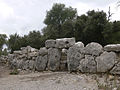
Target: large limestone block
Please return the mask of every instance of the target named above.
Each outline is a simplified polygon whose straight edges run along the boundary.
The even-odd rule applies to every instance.
[[[30,70],[34,70],[35,68],[35,61],[31,60],[29,62],[29,68]]]
[[[45,56],[38,56],[36,59],[35,63],[35,67],[37,71],[44,71],[46,69],[47,65],[48,59],[47,55],[43,55]]]
[[[23,53],[20,51],[14,51],[13,54],[16,54],[21,55]]]
[[[38,54],[43,56],[48,54],[48,51],[46,47],[42,47],[44,48],[40,48],[39,52],[40,53]]]
[[[96,73],[97,69],[97,65],[95,61],[95,58],[93,56],[89,55],[85,55],[85,59],[82,59],[80,62],[80,64],[78,68],[79,71],[83,72]]]
[[[56,48],[68,48],[74,45],[75,43],[75,38],[63,38],[61,39],[56,39]]]
[[[50,48],[49,50],[48,48],[48,70],[54,71],[59,70],[60,64],[61,53],[59,49],[54,48]]]
[[[68,69],[70,71],[76,71],[78,66],[79,66],[80,60],[85,57],[83,56],[85,55],[81,54],[81,50],[84,48],[84,44],[82,43],[78,43],[80,44],[76,44],[69,48],[67,55],[67,59]]]
[[[26,54],[32,52],[38,52],[38,49],[33,48],[30,46],[26,46],[28,47],[22,47],[21,50],[22,54]]]
[[[104,50],[107,51],[112,51],[115,52],[113,51],[118,52],[120,51],[120,44],[112,44],[104,46]]]
[[[116,64],[110,72],[112,74],[120,74],[120,62]]]
[[[46,40],[45,45],[46,48],[54,48],[56,43],[56,40],[50,39],[51,40]]]
[[[79,48],[84,48],[84,44],[81,42],[76,42],[74,46],[75,46]]]
[[[116,58],[116,54],[113,52],[104,52],[104,53],[100,55],[100,56],[96,58],[97,66],[97,72],[107,72],[108,71],[114,66]]]
[[[74,46],[73,46],[75,50],[76,50],[81,53],[83,53],[85,48],[83,43],[81,42],[77,42],[77,44],[76,42]]]
[[[100,44],[93,42],[91,44],[90,42],[87,46],[86,44],[85,50],[85,54],[98,56],[103,52],[103,48]]]

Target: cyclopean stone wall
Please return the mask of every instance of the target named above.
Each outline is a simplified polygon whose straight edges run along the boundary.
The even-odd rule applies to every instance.
[[[86,73],[103,73],[120,74],[120,44],[115,44],[107,45],[103,47],[99,44],[94,42],[92,42],[85,46],[84,45],[82,42],[75,42],[75,38],[63,38],[61,39],[52,40],[47,40],[45,43],[45,47],[41,48],[38,50],[29,46],[25,47],[22,47],[20,51],[14,51],[14,53],[12,54],[10,54],[6,57],[1,57],[0,61],[1,60],[7,62],[11,68],[15,68],[23,70],[30,70],[43,71],[47,70],[54,71],[70,71],[70,72],[74,71]]]

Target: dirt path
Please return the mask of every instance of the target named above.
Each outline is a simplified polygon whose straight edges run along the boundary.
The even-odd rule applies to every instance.
[[[48,71],[44,72],[34,72],[22,71],[18,74],[20,75],[11,75],[9,74],[11,70],[9,70],[9,68],[3,64],[0,64],[0,90],[120,90],[120,76],[103,74],[104,75],[100,74],[101,75],[97,74],[80,74],[80,73],[78,74],[66,72],[52,72]],[[111,88],[110,86],[111,84]]]
[[[0,64],[0,78],[9,76],[10,71],[8,67],[1,63]]]
[[[97,88],[96,81],[90,78],[83,74],[79,75],[75,74],[70,74],[66,72],[43,72],[39,73],[33,73],[25,75],[8,75],[10,76],[0,78],[0,90],[97,90]]]

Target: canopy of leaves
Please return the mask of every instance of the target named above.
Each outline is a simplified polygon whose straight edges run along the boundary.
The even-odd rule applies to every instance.
[[[57,38],[65,37],[65,35],[67,36],[66,37],[72,36],[71,35],[65,34],[63,33],[65,32],[67,33],[71,31],[68,31],[69,28],[71,28],[67,26],[66,28],[67,23],[69,25],[73,24],[71,22],[75,22],[73,21],[75,20],[77,16],[77,12],[76,9],[75,9],[71,7],[65,7],[65,5],[63,4],[56,4],[58,3],[54,4],[51,10],[46,12],[48,13],[47,14],[45,19],[44,22],[47,26],[48,27],[44,28],[44,31],[43,31],[45,35],[49,38],[54,38],[52,39]],[[73,29],[73,25],[71,26]],[[68,33],[70,34],[72,33]]]
[[[37,31],[33,30],[35,31],[30,31],[28,35],[25,35],[22,37],[17,34],[10,35],[10,37],[8,41],[9,49],[11,49],[11,53],[12,52],[16,50],[18,50],[22,47],[31,46],[31,47],[39,49],[40,47],[44,46],[44,40],[40,32],[41,31]]]
[[[1,51],[2,47],[6,42],[6,38],[7,38],[6,34],[0,34],[0,49]]]
[[[2,53],[3,45],[7,43],[7,38],[6,34],[0,34],[0,55],[2,55]]]
[[[56,25],[54,26],[58,25],[56,26],[62,25],[65,21],[74,19],[76,17],[77,13],[76,9],[71,8],[73,7],[68,7],[68,8],[64,6],[66,5],[62,4],[56,4],[58,3],[54,4],[51,10],[46,12],[48,13],[47,14],[45,19],[44,22],[46,25]]]
[[[21,37],[16,33],[12,35],[11,34],[9,39],[8,42],[8,46],[10,50],[11,48],[11,52],[16,51],[14,50],[19,50],[21,48],[22,44],[22,37]]]
[[[97,42],[102,44],[106,43],[104,41],[104,37],[102,33],[104,30],[107,23],[107,20],[106,13],[105,13],[102,11],[97,11],[91,10],[93,11],[89,11],[88,10],[87,15],[83,15],[79,16],[76,20],[75,28],[76,28],[75,32],[75,36],[77,40],[80,40],[86,44],[92,42]]]

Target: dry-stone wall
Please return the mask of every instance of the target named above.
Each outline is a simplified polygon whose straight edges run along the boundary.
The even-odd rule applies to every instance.
[[[64,38],[60,39],[52,40],[47,40],[45,43],[45,47],[38,49],[40,50],[30,47],[31,46],[23,47],[22,47],[20,51],[14,51],[14,53],[12,54],[10,54],[6,57],[2,57],[1,56],[0,61],[3,61],[8,62],[8,63],[11,68],[15,68],[23,70],[31,70],[42,71],[46,70],[55,71],[68,71],[72,72],[73,71],[77,71],[85,73],[103,73],[120,74],[120,44],[117,44],[107,45],[103,47],[99,44],[94,42],[87,44],[89,45],[83,46],[85,45],[81,42],[75,42],[75,38]]]

